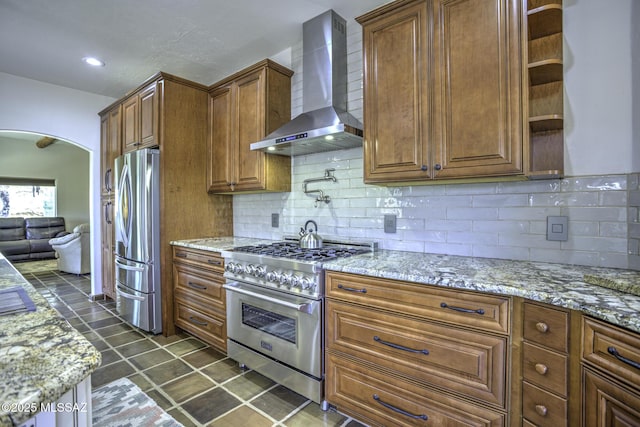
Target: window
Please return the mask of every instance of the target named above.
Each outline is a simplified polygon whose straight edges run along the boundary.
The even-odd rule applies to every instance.
[[[47,179],[15,178],[0,177],[0,217],[27,217],[50,216],[56,216],[56,191],[55,180]]]

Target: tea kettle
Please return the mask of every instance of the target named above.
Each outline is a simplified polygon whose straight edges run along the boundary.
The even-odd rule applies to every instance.
[[[306,249],[313,249],[322,248],[323,244],[323,239],[317,233],[317,226],[316,222],[312,220],[308,220],[305,224],[305,226],[300,229],[299,235],[301,236],[299,240],[300,247]],[[312,225],[316,228],[312,230],[308,229],[309,224],[314,224]]]

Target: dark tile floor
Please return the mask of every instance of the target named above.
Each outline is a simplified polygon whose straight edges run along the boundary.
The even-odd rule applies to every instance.
[[[167,337],[146,334],[122,321],[117,315],[113,300],[90,302],[90,278],[53,271],[24,273],[24,277],[79,331],[102,353],[102,366],[92,374],[92,386],[97,387],[122,377],[128,377],[178,421],[187,426],[252,426],[305,427],[326,426],[363,427],[360,423],[333,410],[323,412],[318,405],[251,370],[241,370],[238,364],[193,336],[183,334]]]

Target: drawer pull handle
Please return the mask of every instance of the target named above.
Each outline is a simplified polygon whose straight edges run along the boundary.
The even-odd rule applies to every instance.
[[[416,415],[396,407],[381,400],[379,396],[377,394],[373,394],[373,399],[375,400],[383,406],[396,412],[414,419],[428,420],[428,416],[424,414],[418,415]]]
[[[460,312],[473,314],[484,315],[485,313],[484,309],[470,309],[459,307],[453,306],[449,306],[447,303],[443,302],[439,305],[443,308],[444,308]]]
[[[176,257],[182,258],[186,258],[188,257],[187,253],[179,252],[177,252],[176,255]]]
[[[420,353],[425,355],[429,355],[429,351],[426,349],[421,350],[417,349],[414,349],[403,346],[386,341],[382,340],[377,336],[373,336],[373,340],[384,345],[397,349],[409,352],[416,353]]]
[[[358,289],[354,288],[346,287],[341,284],[338,284],[338,288],[347,291],[352,292],[363,293],[367,293],[367,292],[366,288]]]
[[[547,333],[549,329],[549,327],[546,323],[542,322],[538,322],[535,326],[538,331],[542,333]]]
[[[637,369],[640,369],[640,363],[634,361],[626,358],[620,355],[616,349],[615,347],[611,346],[609,347],[608,347],[607,351],[617,359]]]
[[[195,289],[202,290],[206,290],[207,288],[206,286],[200,285],[196,283],[192,282],[188,282],[188,286]]]
[[[212,259],[209,259],[207,260],[208,264],[215,265],[221,265],[221,261],[216,260]]]
[[[208,324],[208,322],[205,322],[201,321],[196,318],[192,316],[190,316],[189,319],[191,322],[197,325],[203,326],[207,326]]]
[[[535,406],[535,410],[540,416],[544,416],[543,417],[547,415],[548,411],[547,407],[543,405],[537,405]]]
[[[541,375],[546,375],[548,371],[548,367],[546,365],[539,363],[538,362],[535,366],[535,370]]]

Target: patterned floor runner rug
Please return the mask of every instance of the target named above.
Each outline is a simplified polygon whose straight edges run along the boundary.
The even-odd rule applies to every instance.
[[[92,414],[94,427],[130,427],[147,426],[170,427],[183,427],[162,409],[137,386],[126,378],[121,378],[98,388],[92,391]]]

